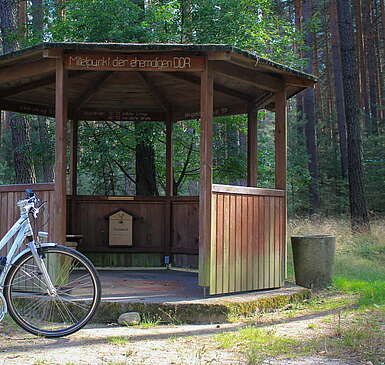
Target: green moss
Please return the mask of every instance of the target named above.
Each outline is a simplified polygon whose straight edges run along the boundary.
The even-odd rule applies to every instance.
[[[310,298],[311,294],[310,290],[305,289],[300,292],[293,294],[283,295],[267,296],[254,301],[227,304],[228,310],[228,316],[231,320],[235,320],[241,317],[246,317],[251,316],[258,312],[265,312],[284,307],[286,305],[290,303],[296,303],[301,302],[305,299]]]
[[[288,304],[302,301],[310,296],[310,290],[302,290],[301,292],[288,295],[278,295],[256,299],[245,302],[241,302],[217,304],[208,304],[186,303],[179,304],[159,303],[118,303],[114,302],[110,303],[105,302],[101,304],[93,320],[95,322],[100,322],[104,323],[113,321],[117,321],[120,314],[127,312],[138,312],[149,323],[158,322],[177,324],[186,323],[220,323],[237,320],[241,317],[253,316],[257,312],[269,311],[283,307]]]

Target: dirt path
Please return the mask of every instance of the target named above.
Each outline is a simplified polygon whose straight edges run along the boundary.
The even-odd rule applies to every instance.
[[[111,326],[100,326],[88,327],[71,336],[54,340],[33,337],[9,325],[0,324],[0,330],[3,334],[0,338],[0,364],[35,365],[58,364],[71,365],[89,364],[96,365],[100,364],[113,365],[161,365],[240,364],[248,364],[244,353],[237,348],[224,349],[218,345],[215,336],[221,333],[231,331],[235,332],[249,324],[243,323],[232,323],[234,324],[208,325],[154,326],[147,328]],[[329,322],[333,317],[330,311],[300,316],[279,318],[279,314],[265,316],[261,322],[253,322],[257,327],[274,331],[275,335],[289,338],[304,339],[323,335],[328,331],[333,331],[335,326]],[[344,354],[341,359],[329,358],[327,350],[314,356],[290,360],[277,356],[273,359],[263,362],[267,365],[344,365],[371,364],[353,358],[349,358]]]

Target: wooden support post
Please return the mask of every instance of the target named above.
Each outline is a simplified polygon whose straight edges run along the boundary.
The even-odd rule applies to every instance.
[[[71,194],[70,229],[70,234],[76,233],[76,206],[77,184],[77,173],[78,151],[78,130],[79,124],[78,120],[72,120],[71,137],[71,151],[70,172]]]
[[[247,150],[247,186],[252,187],[257,187],[257,126],[256,115],[257,111],[256,108],[255,103],[250,103],[248,106],[248,132],[247,139],[248,137]]]
[[[276,162],[275,171],[275,185],[276,189],[286,190],[287,164],[287,114],[286,91],[284,90],[275,93],[275,164]]]
[[[166,196],[173,196],[173,143],[172,139],[173,135],[173,123],[171,119],[172,118],[169,118],[166,123]]]
[[[56,78],[55,101],[56,134],[55,155],[55,179],[54,222],[54,236],[55,242],[62,244],[65,242],[66,230],[66,140],[67,118],[67,92],[66,88],[67,78],[67,72],[64,67],[63,59],[60,58],[56,60]]]
[[[206,61],[204,70],[201,74],[201,105],[200,134],[200,189],[199,212],[199,286],[208,287],[210,283],[210,263],[211,241],[212,191],[212,131],[213,109],[213,76],[212,67],[210,63]]]
[[[172,244],[172,197],[174,193],[173,188],[173,143],[172,139],[173,133],[173,122],[170,116],[166,122],[166,193],[167,201],[165,219],[165,255],[171,256]]]
[[[287,195],[286,191],[287,169],[287,111],[286,90],[284,89],[275,94],[275,173],[275,185],[276,189],[285,190],[283,208],[283,242],[281,243],[283,250],[282,254],[281,276],[280,274],[281,285],[284,285],[284,281],[287,275]]]

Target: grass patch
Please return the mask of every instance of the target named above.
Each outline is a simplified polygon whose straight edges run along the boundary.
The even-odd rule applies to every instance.
[[[340,289],[347,292],[360,294],[359,304],[367,306],[367,305],[385,303],[385,282],[371,283],[366,281],[350,280],[343,278],[336,278],[334,281],[335,285]]]
[[[125,337],[109,337],[111,338],[107,338],[107,341],[113,344],[126,344],[130,343],[130,342],[129,338]]]
[[[144,314],[142,317],[141,321],[137,326],[141,328],[151,328],[160,324],[161,323],[161,319],[159,316],[155,315],[148,315]]]
[[[252,326],[233,332],[222,333],[215,336],[215,341],[220,348],[238,351],[243,354],[249,365],[260,364],[269,359],[276,358],[286,359],[302,357],[310,355],[323,356],[327,358],[351,358],[352,356],[365,362],[371,361],[373,365],[383,365],[385,361],[385,330],[385,306],[379,306],[366,309],[344,311],[342,310],[328,316],[326,320],[321,321],[316,324],[312,322],[308,324],[307,329],[312,331],[311,335],[294,338],[276,335],[273,330],[263,329]]]
[[[346,219],[333,219],[317,218],[319,219],[292,220],[289,225],[289,236],[296,234],[315,234],[319,233],[328,234],[332,234],[336,236],[337,244],[334,271],[333,285],[339,290],[349,293],[358,294],[360,298],[359,303],[365,306],[375,304],[380,305],[385,304],[385,221],[380,219],[371,222],[371,233],[353,235],[350,230],[350,221]],[[288,279],[294,281],[294,273],[291,247],[289,243],[288,258]]]
[[[384,329],[385,321],[385,306],[379,306],[368,309],[363,309],[348,313],[343,314],[337,317],[332,325],[335,331],[324,339],[324,343],[330,353],[336,355],[343,353],[353,353],[361,359],[365,361],[370,361],[375,365],[383,365],[385,362],[385,333]]]
[[[300,342],[293,339],[275,335],[273,331],[259,329],[255,327],[248,327],[235,332],[229,332],[220,334],[215,337],[215,340],[220,347],[225,348],[236,348],[245,354],[248,364],[260,364],[266,359],[277,356],[284,356],[288,358],[295,357],[306,354],[310,351],[310,347],[299,346]]]

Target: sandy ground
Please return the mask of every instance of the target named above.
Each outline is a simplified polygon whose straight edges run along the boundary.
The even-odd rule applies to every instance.
[[[163,365],[240,364],[248,364],[240,351],[220,348],[214,339],[215,335],[225,331],[232,331],[244,327],[245,323],[234,323],[232,324],[209,325],[152,326],[148,328],[130,327],[123,327],[115,325],[98,325],[90,326],[66,338],[52,339],[37,338],[11,326],[0,325],[0,364],[34,365],[61,364],[88,364],[97,365],[101,364],[114,365],[130,364],[145,365]],[[314,335],[314,323],[319,328],[324,326],[326,331],[328,326],[323,320],[326,316],[330,317],[330,313],[318,313],[314,315],[309,315],[298,318],[280,320],[273,324],[262,324],[258,325],[265,329],[273,329],[276,335],[298,338],[306,338]],[[357,361],[353,358],[343,360],[324,357],[321,353],[320,356],[291,360],[280,358],[264,361],[265,365],[348,365],[365,364],[370,365],[370,363]]]

